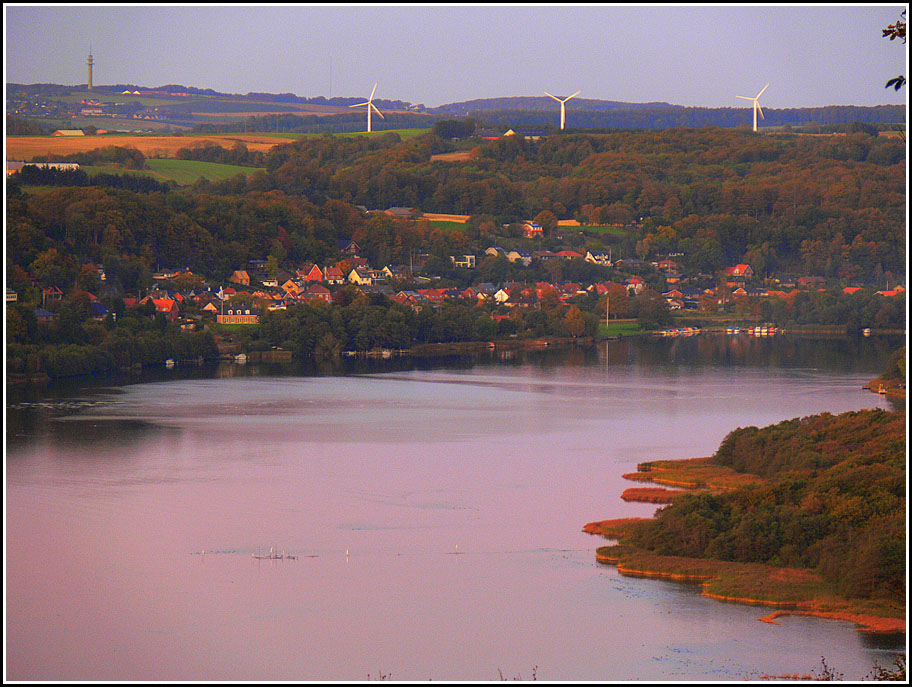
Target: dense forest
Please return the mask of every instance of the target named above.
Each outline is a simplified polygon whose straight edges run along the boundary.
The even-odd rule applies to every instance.
[[[639,525],[630,536],[629,543],[660,554],[815,569],[840,595],[850,598],[901,598],[905,595],[906,417],[903,411],[866,410],[836,415],[827,414],[791,420],[763,428],[750,427],[734,430],[724,440],[713,458],[717,464],[764,478],[763,485],[712,494],[687,495],[659,511],[655,520]]]

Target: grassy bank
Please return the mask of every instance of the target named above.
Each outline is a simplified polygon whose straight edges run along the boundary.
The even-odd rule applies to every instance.
[[[598,330],[597,334],[598,338],[617,338],[644,333],[645,331],[637,320],[622,320],[612,321],[608,324],[603,320],[598,323]]]

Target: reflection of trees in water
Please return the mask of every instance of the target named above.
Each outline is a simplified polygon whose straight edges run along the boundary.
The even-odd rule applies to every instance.
[[[70,447],[80,444],[93,444],[101,442],[110,442],[114,436],[118,444],[126,446],[142,442],[154,433],[165,432],[178,432],[177,428],[159,425],[145,420],[135,419],[79,418],[81,419],[67,419],[56,422],[56,429],[48,434],[51,443],[56,447]]]
[[[897,337],[810,337],[791,335],[779,335],[767,337],[758,337],[746,334],[728,335],[701,335],[687,337],[640,339],[637,344],[640,362],[647,365],[674,366],[742,365],[764,367],[807,367],[878,373],[890,355],[903,342]]]
[[[7,408],[6,428],[7,448],[13,448],[34,443],[36,437],[44,437],[55,447],[69,448],[77,445],[108,441],[114,436],[123,445],[133,444],[143,441],[153,433],[164,431],[178,431],[141,419],[106,418],[100,417],[83,418],[68,416],[61,416],[61,409],[50,403],[24,404]]]

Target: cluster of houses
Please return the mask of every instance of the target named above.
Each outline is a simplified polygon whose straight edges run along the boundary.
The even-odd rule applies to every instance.
[[[479,283],[467,288],[434,288],[429,277],[414,278],[407,267],[373,269],[365,259],[358,256],[359,248],[354,241],[342,241],[339,247],[343,260],[335,265],[321,266],[308,262],[292,272],[269,268],[267,261],[254,260],[232,274],[224,285],[215,290],[210,286],[182,292],[163,288],[181,276],[193,276],[187,269],[156,272],[153,277],[160,286],[140,298],[124,298],[126,309],[150,304],[170,322],[180,322],[184,328],[194,328],[197,323],[181,317],[188,310],[213,319],[220,324],[250,325],[259,323],[260,314],[266,311],[286,309],[289,305],[316,300],[331,304],[337,288],[350,283],[366,293],[379,293],[394,301],[417,310],[438,306],[445,301],[486,302],[507,307],[526,306],[542,302],[565,303],[578,296],[601,295],[623,289],[630,295],[641,294],[648,286],[643,274],[657,271],[668,289],[662,294],[671,310],[698,309],[710,301],[721,305],[734,299],[774,297],[789,299],[799,292],[825,288],[824,280],[816,276],[781,280],[775,289],[756,285],[752,268],[745,263],[726,268],[717,281],[708,275],[693,281],[683,278],[678,264],[670,258],[650,263],[632,259],[621,259],[613,262],[610,254],[566,250],[557,252],[543,251],[506,250],[498,246],[490,246],[483,256],[504,256],[508,261],[528,266],[536,261],[581,259],[594,264],[617,267],[621,273],[632,275],[621,282],[604,281],[591,284],[537,282],[533,284],[515,281],[501,284]],[[47,309],[48,303],[62,300],[65,294],[54,285],[42,289],[42,306],[35,311],[40,322],[53,319],[53,308]],[[476,255],[453,255],[450,259],[455,266],[470,269],[476,266]],[[109,313],[94,295],[89,294],[92,318],[102,319]],[[903,295],[903,287],[876,292],[885,296]],[[7,288],[7,302],[16,301],[16,293]],[[853,293],[862,287],[846,287],[844,293]],[[414,287],[396,290],[396,283]]]

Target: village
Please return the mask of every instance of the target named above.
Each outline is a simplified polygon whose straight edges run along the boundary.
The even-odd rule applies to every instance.
[[[153,304],[155,312],[186,330],[204,329],[207,324],[256,326],[264,313],[316,301],[332,305],[341,289],[379,296],[417,311],[451,302],[473,303],[488,308],[494,321],[509,318],[513,308],[537,309],[544,305],[571,305],[575,299],[600,298],[608,294],[635,297],[652,288],[670,312],[710,313],[725,310],[730,303],[745,306],[763,299],[793,300],[798,293],[825,290],[827,282],[820,276],[785,276],[759,278],[748,263],[729,266],[716,275],[697,274],[685,277],[681,264],[671,257],[649,262],[633,258],[612,258],[611,253],[567,250],[553,251],[490,246],[480,255],[450,255],[452,267],[464,273],[468,287],[442,286],[446,279],[423,270],[428,254],[415,255],[412,265],[371,266],[354,239],[339,240],[337,261],[332,264],[305,263],[291,269],[280,268],[266,260],[252,260],[240,266],[222,283],[215,283],[185,267],[158,270],[152,274],[152,286],[143,293],[122,297],[125,310]],[[579,261],[607,268],[615,278],[583,283],[573,281],[509,280],[497,284],[471,279],[472,272],[485,259],[500,259],[532,271],[552,261]],[[36,284],[41,303],[34,311],[37,322],[54,322],[56,305],[74,294],[67,294],[56,284]],[[104,320],[110,313],[97,293],[79,291],[88,301],[92,319]],[[530,220],[521,224],[523,239],[541,238],[542,226]],[[388,215],[418,219],[421,213],[407,208],[389,208]],[[98,292],[104,292],[106,277],[102,266],[91,266],[97,273]],[[904,295],[903,286],[876,291],[877,295],[888,297]],[[845,286],[841,292],[847,296],[862,290],[863,286]],[[19,294],[7,287],[7,302],[16,302]]]

